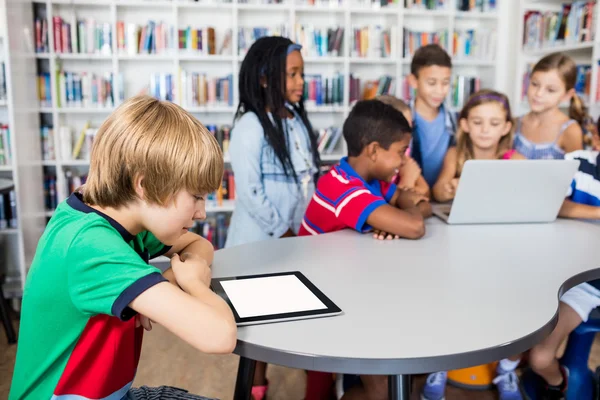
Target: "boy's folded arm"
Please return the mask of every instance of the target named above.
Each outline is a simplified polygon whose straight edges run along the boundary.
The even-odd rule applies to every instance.
[[[600,207],[584,204],[574,202],[568,199],[565,199],[559,212],[559,216],[564,218],[585,219],[600,219]]]
[[[196,254],[206,261],[209,266],[211,265],[214,257],[214,247],[209,241],[197,234],[192,232],[188,232],[180,237],[165,255],[166,257],[171,258],[173,254],[180,254],[181,257],[186,253]],[[163,272],[163,276],[170,282],[178,287],[172,268],[169,268]]]
[[[205,286],[199,283],[191,290],[189,294],[167,282],[161,282],[149,288],[136,297],[129,305],[132,309],[158,323],[197,349],[206,353],[224,354],[231,353],[235,347],[236,341],[237,329],[233,315],[225,301]]]
[[[403,210],[399,209],[388,204],[384,204],[376,208],[367,218],[366,223],[375,229],[406,238],[413,239],[421,238],[425,233],[425,226],[423,217],[420,210],[416,207]]]

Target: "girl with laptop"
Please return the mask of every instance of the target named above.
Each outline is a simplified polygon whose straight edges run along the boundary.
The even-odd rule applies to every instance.
[[[463,166],[467,160],[498,159],[525,159],[522,155],[512,149],[514,126],[508,98],[504,94],[490,90],[480,90],[471,96],[460,113],[457,134],[457,145],[449,149],[445,157],[441,173],[433,188],[433,197],[440,202],[446,202],[454,198]],[[500,400],[522,400],[515,371],[520,359],[518,355],[511,358],[500,361],[497,371],[498,375],[494,381],[498,388]],[[444,398],[447,379],[447,371],[429,374],[421,395],[423,400],[440,400]]]
[[[502,159],[525,159],[522,155],[512,149],[514,129],[508,98],[503,94],[490,90],[484,89],[472,95],[463,108],[459,116],[459,128],[457,134],[457,146],[449,149],[445,157],[441,173],[433,188],[433,197],[440,202],[446,202],[454,198],[463,166],[467,160]]]

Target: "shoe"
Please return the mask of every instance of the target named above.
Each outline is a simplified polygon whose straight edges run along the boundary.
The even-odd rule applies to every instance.
[[[254,400],[266,400],[266,395],[268,388],[268,381],[266,385],[254,386],[252,386],[251,393],[251,398]]]
[[[427,378],[421,394],[421,400],[445,400],[445,391],[447,380],[447,371],[431,373]]]
[[[493,382],[497,387],[499,395],[499,400],[523,400],[523,398],[520,390],[518,377],[514,371],[503,373],[504,374],[497,375]]]
[[[568,382],[569,372],[567,368],[563,366],[560,366],[561,371],[563,378],[563,382],[560,387],[546,385],[541,391],[541,400],[566,400],[566,394],[568,386]]]

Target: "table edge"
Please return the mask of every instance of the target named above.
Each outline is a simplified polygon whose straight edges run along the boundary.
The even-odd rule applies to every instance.
[[[411,374],[426,373],[463,368],[484,364],[524,352],[539,343],[549,335],[557,324],[558,318],[559,300],[562,295],[570,289],[579,284],[600,278],[600,267],[577,274],[566,280],[558,289],[556,311],[551,319],[537,330],[514,341],[483,349],[469,352],[417,358],[392,359],[319,356],[303,353],[290,352],[245,342],[238,339],[234,354],[254,360],[283,366],[291,368],[337,373],[387,375]]]

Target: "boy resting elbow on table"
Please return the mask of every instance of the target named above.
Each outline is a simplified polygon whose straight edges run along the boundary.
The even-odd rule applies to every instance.
[[[358,101],[343,125],[343,134],[348,146],[348,156],[344,158],[319,180],[316,191],[308,206],[298,236],[314,235],[346,229],[353,229],[359,232],[377,231],[389,233],[388,238],[399,237],[419,240],[425,233],[424,217],[431,215],[431,207],[425,195],[414,191],[398,189],[392,181],[405,161],[405,154],[411,140],[411,127],[403,114],[392,106],[377,100]],[[346,392],[343,399],[388,399],[387,376],[360,376],[361,384],[355,385]],[[328,391],[332,383],[331,374],[309,371],[306,399],[320,398],[316,392]]]
[[[217,141],[197,119],[177,105],[145,96],[129,98],[109,116],[99,129],[94,141],[87,183],[58,206],[39,241],[34,259],[28,274],[24,292],[18,349],[9,400],[58,398],[143,400],[148,399],[202,399],[183,390],[166,386],[155,388],[132,388],[140,356],[144,328],[149,329],[151,320],[163,326],[194,347],[208,353],[231,353],[235,347],[237,330],[231,309],[221,298],[210,290],[212,247],[206,240],[188,231],[197,220],[205,219],[205,196],[219,187],[223,173],[223,157]],[[164,275],[148,261],[163,254],[171,258],[171,267]]]

